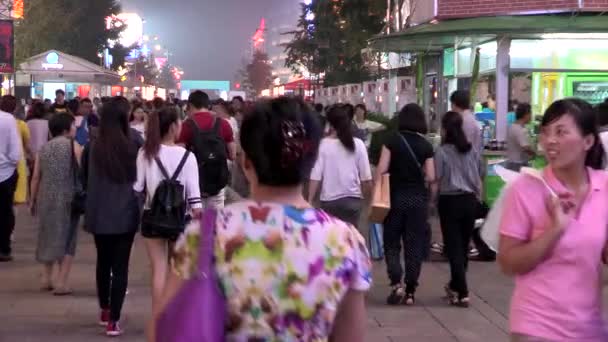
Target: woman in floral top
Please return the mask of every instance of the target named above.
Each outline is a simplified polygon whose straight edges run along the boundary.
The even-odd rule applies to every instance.
[[[304,103],[294,99],[281,98],[259,104],[242,124],[241,139],[244,152],[243,169],[251,185],[253,200],[231,205],[218,212],[216,224],[215,266],[226,297],[227,315],[226,337],[228,341],[328,341],[331,335],[333,341],[364,341],[366,319],[364,294],[371,286],[370,262],[364,239],[353,227],[310,206],[302,197],[302,182],[308,176],[317,156],[321,130],[317,122]],[[201,224],[193,223],[177,243],[173,275],[169,281],[165,303],[177,292],[184,281],[191,278],[197,271]],[[207,314],[206,308],[201,307],[201,315]]]

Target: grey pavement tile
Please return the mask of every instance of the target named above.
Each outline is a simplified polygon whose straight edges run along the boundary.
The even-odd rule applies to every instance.
[[[469,278],[472,295],[472,308],[464,310],[449,307],[442,298],[444,285],[450,275],[447,263],[424,263],[415,307],[388,307],[385,302],[389,289],[384,262],[374,263],[373,274],[375,283],[367,297],[368,316],[366,342],[416,342],[420,341],[447,342],[506,341],[508,304],[513,285],[512,280],[503,276],[493,263],[471,263]],[[81,231],[71,284],[75,292],[74,296],[57,298],[38,290],[41,268],[34,260],[36,237],[35,221],[25,215],[19,215],[15,247],[16,262],[0,265],[0,302],[5,310],[0,310],[0,342],[88,342],[107,341],[102,329],[95,324],[98,317],[95,289],[95,251],[92,237]],[[145,340],[143,332],[150,311],[149,264],[143,242],[137,238],[132,255],[129,289],[124,308],[124,324],[126,335],[114,341],[140,342]]]

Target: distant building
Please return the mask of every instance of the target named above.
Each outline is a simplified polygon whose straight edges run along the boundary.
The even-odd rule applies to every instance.
[[[281,83],[287,83],[294,75],[293,71],[285,66],[285,61],[287,56],[282,45],[286,44],[291,40],[292,36],[282,34],[284,33],[295,30],[300,13],[300,4],[301,0],[276,0],[272,2],[266,17],[266,51],[272,64],[274,77],[279,79]]]

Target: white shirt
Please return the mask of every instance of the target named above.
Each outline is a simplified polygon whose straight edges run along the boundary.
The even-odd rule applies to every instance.
[[[18,132],[16,119],[9,113],[0,111],[0,182],[3,182],[10,178],[15,172],[18,163],[22,155],[22,141]]]
[[[372,180],[371,169],[365,144],[362,140],[355,138],[355,151],[353,152],[347,150],[337,138],[324,138],[321,142],[319,152],[319,156],[313,169],[311,175],[311,180],[322,181],[321,201],[331,201],[349,197],[362,198],[361,185],[361,181],[368,181]]]
[[[161,171],[154,160],[148,160],[145,156],[144,150],[142,149],[138,152],[137,163],[137,179],[133,187],[136,192],[141,192],[146,191],[146,197],[145,208],[149,209],[154,194],[160,182],[165,179]],[[184,166],[177,179],[185,187],[185,198],[190,208],[198,209],[202,207],[199,183],[199,176],[196,158],[193,154],[190,154]],[[169,176],[173,175],[184,155],[186,149],[180,146],[171,146],[161,145],[158,155]]]

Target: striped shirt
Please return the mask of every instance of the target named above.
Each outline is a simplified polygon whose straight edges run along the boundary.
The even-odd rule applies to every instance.
[[[474,149],[466,153],[462,154],[458,152],[454,145],[446,144],[438,147],[435,154],[435,158],[436,176],[439,182],[439,191],[440,195],[446,195],[468,193],[473,193],[479,196],[481,195],[481,180],[484,173],[484,168],[478,151]]]

